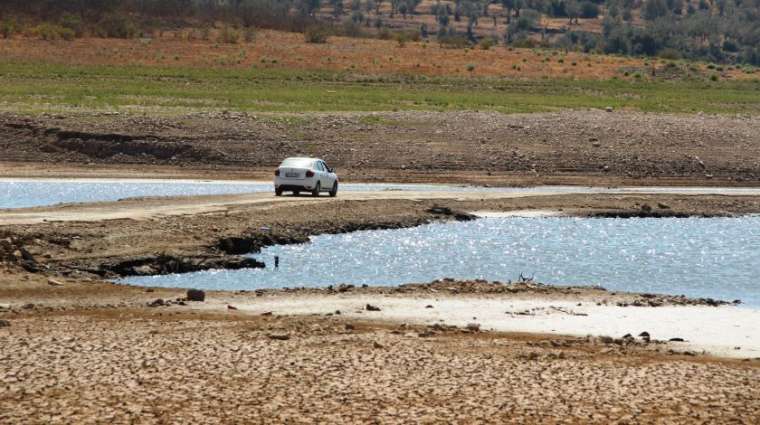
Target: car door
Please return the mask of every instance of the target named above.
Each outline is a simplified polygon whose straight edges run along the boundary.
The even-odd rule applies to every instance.
[[[327,171],[322,161],[316,161],[315,166],[316,172],[319,179],[319,182],[322,189],[329,187],[327,176]]]
[[[322,161],[322,166],[324,170],[325,180],[322,184],[323,187],[327,189],[331,189],[333,186],[335,179],[335,177],[333,173],[328,170],[330,170],[326,163]]]

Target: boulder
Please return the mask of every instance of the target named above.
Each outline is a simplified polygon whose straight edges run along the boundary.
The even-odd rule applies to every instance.
[[[189,301],[204,302],[205,300],[205,292],[201,290],[193,289],[189,289],[186,294],[186,299]]]

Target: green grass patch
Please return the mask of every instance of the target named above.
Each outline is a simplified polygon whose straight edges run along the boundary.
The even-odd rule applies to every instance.
[[[760,81],[665,81],[661,82],[613,80],[600,81],[500,79],[490,78],[438,78],[407,76],[358,76],[349,73],[274,69],[207,69],[141,66],[71,66],[41,63],[0,62],[0,109],[21,112],[41,112],[65,110],[112,110],[171,114],[195,111],[220,110],[255,112],[362,111],[431,110],[479,110],[516,113],[607,107],[654,112],[760,113]]]

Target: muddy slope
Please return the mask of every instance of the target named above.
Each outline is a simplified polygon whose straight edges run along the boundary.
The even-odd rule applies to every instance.
[[[366,180],[395,178],[402,179],[411,175],[439,176],[456,182],[456,173],[469,172],[484,176],[513,173],[538,179],[566,175],[582,175],[600,179],[622,178],[635,180],[673,178],[697,182],[719,180],[745,184],[760,183],[760,118],[695,115],[665,115],[591,110],[523,115],[465,112],[410,112],[363,114],[252,115],[243,113],[197,114],[170,118],[160,117],[90,114],[27,117],[5,114],[0,116],[0,157],[7,162],[37,162],[61,164],[122,165],[214,168],[227,171],[270,169],[286,156],[311,155],[323,157],[348,177]]]

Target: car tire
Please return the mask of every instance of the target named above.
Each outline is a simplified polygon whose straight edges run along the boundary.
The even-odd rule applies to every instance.
[[[275,190],[275,195],[278,196],[282,196],[283,192],[283,190],[278,188],[276,189]]]
[[[294,196],[298,196],[300,195],[300,191],[298,190],[294,190],[293,193]]]
[[[329,193],[330,197],[335,197],[337,196],[338,188],[338,183],[339,182],[335,181],[332,188]]]
[[[321,189],[321,185],[318,181],[314,189],[311,193],[313,197],[318,197],[320,193]]]

